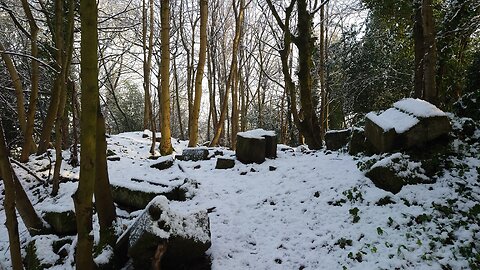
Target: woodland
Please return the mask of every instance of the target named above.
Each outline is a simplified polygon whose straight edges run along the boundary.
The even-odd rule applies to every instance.
[[[120,207],[112,187],[131,187],[119,179],[137,181],[139,191],[174,185],[182,178],[187,202],[169,202],[172,211],[208,209],[210,219],[208,261],[179,267],[166,243],[154,244],[150,269],[480,269],[479,229],[480,209],[480,0],[205,0],[189,1],[161,0],[0,0],[0,202],[0,221],[6,224],[0,242],[0,269],[143,269],[134,261],[118,263],[120,240],[151,206],[168,204],[158,198],[135,210]],[[351,154],[346,147],[334,152],[326,148],[326,134],[334,130],[353,130],[365,126],[365,116],[372,111],[382,111],[403,98],[423,99],[446,113],[453,129],[446,137],[409,152]],[[175,158],[185,149],[208,149],[209,159],[222,155],[234,157],[239,133],[256,129],[275,131],[279,156],[262,164],[241,164],[236,159],[235,168],[216,173],[213,161],[188,161]],[[429,178],[428,185],[407,185],[395,195],[376,188],[364,174],[383,160],[401,173]],[[70,209],[75,217],[75,232],[68,236],[52,231],[46,208]],[[40,259],[44,242],[51,248],[59,241],[64,246],[53,252],[54,262]],[[159,172],[153,169],[154,162],[171,160],[177,165]],[[292,230],[302,236],[297,240],[273,235],[290,235]],[[271,214],[273,226],[260,217]],[[298,214],[323,211],[326,216]],[[270,249],[266,243],[278,241],[277,247]],[[248,219],[256,220],[258,227],[245,223]],[[34,260],[29,250],[36,245]],[[332,224],[321,223],[328,216]],[[161,261],[165,250],[168,262]],[[270,214],[268,206],[279,210]],[[136,252],[129,249],[129,259]]]

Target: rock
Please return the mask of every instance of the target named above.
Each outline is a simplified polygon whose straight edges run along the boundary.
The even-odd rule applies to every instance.
[[[71,239],[59,239],[59,237],[55,235],[38,235],[33,237],[27,245],[26,250],[26,254],[24,263],[27,270],[40,270],[49,268],[53,266],[61,263],[63,257],[58,254],[60,250],[63,246],[67,244],[71,244]]]
[[[235,160],[230,158],[217,158],[217,160],[216,164],[215,169],[229,169],[234,167],[235,165]]]
[[[112,197],[115,203],[133,210],[137,210],[145,208],[150,201],[157,196],[162,195],[170,200],[179,201],[185,201],[187,197],[188,188],[187,188],[189,179],[185,179],[183,184],[173,185],[163,185],[143,180],[136,179],[132,179],[133,182],[145,182],[153,186],[157,185],[158,187],[154,189],[152,188],[153,191],[137,190],[133,188],[134,184],[129,188],[122,186],[111,184]]]
[[[187,161],[194,161],[207,160],[208,158],[209,152],[207,148],[187,148],[182,151],[182,160]]]
[[[368,155],[374,153],[374,151],[373,147],[370,142],[366,139],[365,133],[363,128],[355,127],[353,128],[352,129],[352,133],[348,146],[348,150],[350,155],[356,155],[359,153],[364,153]]]
[[[223,151],[217,150],[215,150],[214,153],[215,156],[223,156],[224,155]]]
[[[269,171],[273,171],[277,170],[277,167],[273,166],[269,166]]]
[[[252,163],[263,163],[266,157],[269,158],[276,158],[276,152],[277,148],[276,135],[274,131],[266,131],[262,129],[257,129],[245,132],[241,132],[237,133],[236,151],[236,155],[237,159],[243,163],[247,164]]]
[[[326,149],[331,150],[338,150],[346,146],[350,138],[351,134],[351,129],[345,129],[343,130],[331,130],[325,133],[325,139]]]
[[[75,235],[77,232],[76,222],[76,218],[74,210],[63,210],[61,211],[47,211],[43,214],[43,218],[51,227],[55,234],[62,236],[65,235]]]
[[[211,245],[211,239],[208,214],[206,210],[187,215],[179,214],[170,209],[167,198],[163,196],[157,196],[150,202],[145,210],[127,230],[117,242],[116,253],[119,259],[124,258],[128,255],[132,259],[135,269],[151,269],[152,259],[159,245],[166,246],[166,251],[162,257],[161,264],[161,269],[191,269],[198,266],[199,262],[207,262],[205,253]]]
[[[424,184],[433,183],[434,180],[425,175],[425,170],[422,168],[421,163],[411,161],[408,156],[403,155],[399,153],[394,154],[386,157],[376,162],[365,174],[378,188],[391,192],[394,194],[398,193],[404,185],[411,184]]]
[[[111,161],[120,161],[120,157],[116,156],[110,156],[106,158],[108,159],[106,160]]]
[[[106,152],[107,157],[114,156],[117,154],[112,150],[108,149],[107,150],[107,154]]]
[[[452,129],[448,118],[446,114],[433,105],[423,100],[410,98],[404,99],[395,103],[393,108],[388,109],[379,115],[372,112],[366,115],[365,133],[366,137],[378,152],[388,152],[399,149],[407,149],[416,146],[422,146],[427,142],[435,139],[447,133]]]
[[[150,166],[151,168],[155,168],[159,170],[164,170],[169,168],[173,166],[174,163],[174,159],[169,157],[161,161]]]

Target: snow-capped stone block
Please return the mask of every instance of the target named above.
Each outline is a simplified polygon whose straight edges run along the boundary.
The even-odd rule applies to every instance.
[[[423,100],[408,98],[394,103],[394,107],[387,110],[378,115],[372,111],[366,115],[365,132],[366,136],[378,152],[388,152],[397,149],[404,149],[423,144],[449,132],[451,128],[449,120],[446,114],[435,106]]]
[[[215,169],[229,169],[234,167],[235,165],[235,160],[231,158],[220,158],[220,156],[217,160],[216,164]]]
[[[150,166],[152,168],[154,168],[160,170],[164,170],[169,168],[173,166],[174,163],[174,159],[170,157],[168,157]]]
[[[364,128],[354,127],[353,129],[352,127],[352,132],[348,145],[348,151],[350,155],[355,155],[359,153],[365,153],[369,154],[369,153],[373,152],[372,147],[369,141],[366,139],[365,134]]]
[[[209,155],[209,152],[207,148],[205,147],[198,147],[194,148],[187,148],[182,151],[182,157],[181,159],[185,161],[194,161],[207,160]]]
[[[115,203],[133,210],[137,210],[145,208],[152,199],[160,195],[164,196],[170,200],[179,201],[186,201],[187,185],[182,184],[172,185],[168,185],[153,183],[139,179],[133,178],[130,185],[125,185],[111,184],[112,197]],[[148,188],[141,189],[140,186],[147,186]],[[144,185],[140,185],[137,183],[144,183]]]
[[[152,264],[152,260],[159,246],[167,248],[161,260],[161,269],[190,269],[208,260],[205,253],[211,245],[210,225],[207,210],[203,210],[192,214],[181,214],[171,209],[167,198],[163,196],[158,196],[151,201],[143,212],[118,240],[116,249],[118,256],[126,255],[132,259],[135,269],[151,269]]]
[[[77,233],[76,220],[76,216],[74,210],[64,209],[56,209],[52,211],[45,211],[43,215],[43,219],[48,223],[55,234],[60,235],[73,235]]]
[[[345,129],[341,130],[331,130],[326,132],[325,135],[325,141],[326,149],[329,150],[338,150],[346,146],[348,142],[351,135],[351,129]]]
[[[237,159],[243,163],[263,163],[265,160],[265,158],[276,158],[277,144],[277,139],[275,131],[266,131],[262,129],[249,130],[251,131],[241,132],[237,133],[236,148],[236,155]]]

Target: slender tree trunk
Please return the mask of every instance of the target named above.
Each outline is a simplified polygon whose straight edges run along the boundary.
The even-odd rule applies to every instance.
[[[193,116],[192,114],[189,130],[189,147],[196,146],[198,142],[198,122],[200,110],[202,91],[202,85],[204,72],[204,68],[206,59],[207,41],[207,30],[208,8],[208,0],[200,0],[200,38],[199,59],[196,72],[195,79],[195,94],[193,108]]]
[[[423,24],[424,44],[425,48],[424,61],[424,99],[429,102],[434,104],[438,104],[438,93],[436,85],[436,71],[435,73],[436,65],[436,52],[435,29],[435,25],[434,21],[433,14],[432,0],[422,0],[422,20]]]
[[[32,61],[31,66],[31,91],[30,95],[28,108],[26,122],[26,128],[24,136],[24,143],[22,147],[22,151],[20,159],[21,162],[26,162],[29,155],[37,151],[37,146],[34,141],[33,137],[35,118],[36,107],[38,98],[39,80],[39,65],[38,61]],[[30,29],[31,49],[31,53],[32,57],[37,58],[38,56],[38,46],[37,41],[38,33],[39,29],[33,16],[30,8],[28,4],[27,0],[22,0],[22,6],[27,17],[29,22]]]
[[[161,134],[160,151],[161,155],[168,155],[173,152],[173,148],[171,142],[170,117],[170,93],[169,89],[170,63],[170,25],[169,21],[170,17],[170,13],[169,0],[162,0],[161,3],[161,71],[160,69],[161,77],[161,100],[160,104],[162,120],[161,123]]]
[[[319,77],[321,93],[321,114],[320,119],[321,121],[320,126],[321,131],[320,133],[322,141],[327,130],[327,105],[328,103],[327,98],[325,78],[325,18],[324,13],[325,15],[324,8],[326,6],[321,6],[320,11],[320,38],[319,42],[320,58]]]
[[[150,129],[151,108],[150,87],[150,80],[151,58],[151,54],[152,48],[150,43],[150,39],[149,37],[148,52],[147,49],[147,33],[149,28],[147,24],[147,18],[148,16],[146,0],[142,0],[142,37],[143,59],[143,71],[144,79],[143,83],[144,91],[144,110],[143,129]],[[153,32],[150,32],[150,36],[152,36]]]
[[[174,57],[173,62],[173,66],[175,90],[176,106],[177,114],[179,123],[180,133],[180,139],[184,141],[185,137],[182,120],[181,113],[180,105],[179,92],[179,86],[177,69],[176,60]]]
[[[77,114],[78,102],[77,104],[76,91],[75,85],[72,81],[71,85],[72,89],[71,94],[72,118],[72,131],[73,141],[70,159],[69,163],[72,167],[76,167],[79,165],[78,156],[78,131],[77,124],[78,126]]]
[[[64,15],[64,4],[63,0],[56,0],[55,3],[55,41],[57,49],[56,56],[56,63],[58,67],[58,72],[55,81],[54,87],[52,91],[50,104],[47,113],[47,115],[44,121],[39,144],[37,151],[37,155],[40,155],[46,152],[51,140],[51,133],[56,119],[61,97],[62,91],[65,91],[65,87],[66,67],[64,63],[64,25],[63,21]]]
[[[109,182],[106,152],[107,152],[107,146],[105,132],[105,120],[98,105],[97,114],[96,147],[96,170],[94,191],[95,197],[95,207],[98,214],[100,229],[100,241],[99,246],[102,248],[107,245],[113,246],[116,240],[113,224],[116,219],[116,213]]]
[[[17,270],[23,269],[20,242],[18,230],[18,222],[16,217],[15,204],[15,192],[13,172],[10,162],[8,158],[9,152],[6,145],[3,126],[1,118],[0,119],[0,175],[3,178],[5,194],[4,201],[4,206],[6,218],[6,226],[8,231],[9,247],[11,259],[12,269]]]
[[[26,122],[25,103],[25,99],[23,96],[23,91],[22,80],[21,80],[15,65],[9,55],[5,53],[5,48],[0,41],[0,49],[3,61],[10,75],[17,100],[17,106],[18,122],[23,135],[25,134],[26,126]]]
[[[210,146],[218,145],[223,128],[224,123],[227,116],[228,100],[229,90],[234,88],[234,78],[237,65],[238,49],[240,43],[241,33],[241,26],[243,25],[245,5],[245,0],[240,0],[240,4],[238,12],[236,9],[236,2],[237,1],[233,0],[233,5],[236,12],[235,17],[235,34],[233,42],[232,54],[232,58],[226,86],[226,88],[219,120],[215,129],[214,136],[210,144]]]
[[[81,29],[81,61],[80,65],[81,71],[82,96],[81,133],[81,156],[79,185],[74,197],[77,227],[77,246],[75,258],[76,264],[76,269],[94,269],[94,265],[92,253],[93,243],[92,222],[93,206],[92,202],[96,175],[96,149],[97,109],[99,96],[98,83],[97,49],[98,45],[97,18],[97,9],[96,0],[80,0],[80,7]]]
[[[5,53],[5,48],[0,41],[0,49],[2,58],[8,71],[12,81],[13,86],[15,90],[17,108],[17,112],[19,121],[19,125],[23,135],[25,135],[26,127],[26,116],[24,100],[23,89],[22,83],[15,66],[12,60],[9,55]],[[32,60],[33,63],[37,61]]]

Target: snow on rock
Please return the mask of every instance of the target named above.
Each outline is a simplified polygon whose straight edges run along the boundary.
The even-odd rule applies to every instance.
[[[390,108],[385,111],[372,119],[371,113],[367,114],[367,117],[381,127],[386,131],[392,128],[394,128],[397,134],[403,133],[419,123],[418,119],[412,116],[402,112],[394,108]]]
[[[264,136],[276,136],[276,135],[275,131],[268,131],[261,129],[253,129],[255,130],[251,130],[243,132],[238,132],[237,135],[245,138],[260,139],[264,139]]]
[[[424,118],[434,117],[439,116],[446,116],[446,113],[441,110],[434,105],[424,100],[411,98],[406,98],[394,103],[394,107],[405,112],[412,114],[417,117]]]
[[[169,207],[169,202],[165,196],[157,196],[149,203],[144,211],[128,229],[126,233],[118,240],[119,246],[128,247],[128,255],[132,258],[134,266],[138,269],[147,269],[151,265],[151,261],[159,245],[166,245],[168,251],[162,259],[163,264],[172,264],[178,266],[185,264],[186,266],[204,256],[205,251],[211,246],[209,221],[206,209],[195,213],[184,215],[178,213]]]

